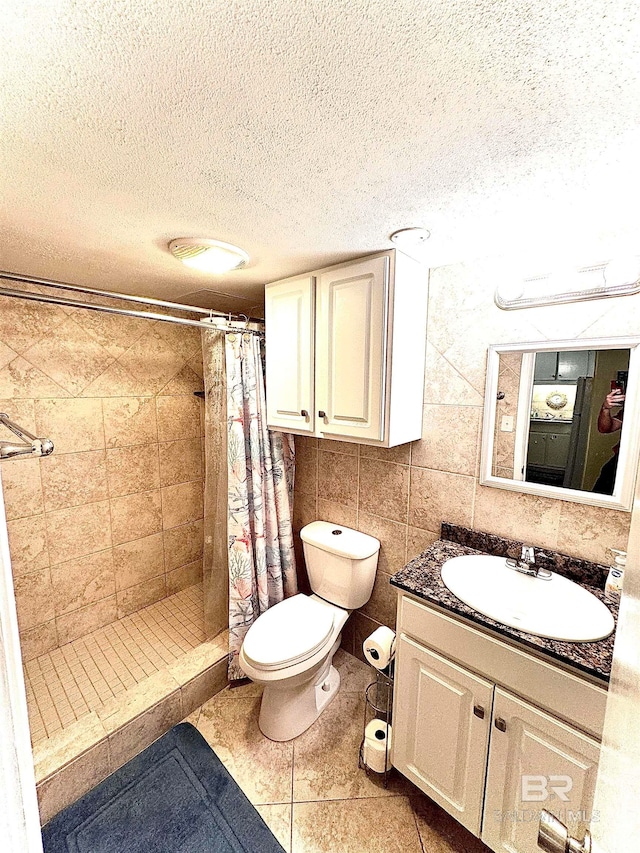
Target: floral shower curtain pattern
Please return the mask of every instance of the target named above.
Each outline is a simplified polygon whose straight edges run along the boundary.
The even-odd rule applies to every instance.
[[[228,627],[228,563],[227,532],[227,427],[225,335],[222,330],[204,329],[202,335],[205,396],[204,408],[205,418],[205,465],[203,573],[204,615],[205,636],[212,639]]]
[[[293,435],[267,431],[265,387],[260,338],[257,334],[227,334],[225,343],[227,399],[228,516],[227,520],[229,583],[229,679],[234,680],[246,677],[238,664],[238,656],[245,634],[253,623],[267,608],[298,592],[292,528],[292,519],[295,452]]]

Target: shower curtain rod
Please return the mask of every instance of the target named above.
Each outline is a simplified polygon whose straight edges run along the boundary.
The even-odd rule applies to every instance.
[[[103,296],[107,299],[122,299],[128,302],[139,302],[145,305],[153,305],[157,308],[171,308],[175,311],[184,311],[188,314],[205,314],[208,318],[213,314],[219,317],[246,317],[246,314],[231,314],[227,311],[217,311],[212,308],[202,308],[198,305],[185,305],[181,302],[167,302],[163,299],[155,299],[150,296],[133,296],[128,293],[115,293],[111,290],[98,290],[94,287],[86,287],[76,284],[69,284],[63,281],[56,281],[46,278],[41,278],[31,275],[23,275],[13,272],[0,271],[0,278],[5,278],[11,281],[21,281],[27,284],[40,284],[46,287],[56,287],[60,290],[72,290],[78,293],[89,293],[93,296]],[[253,318],[247,318],[250,322]]]
[[[134,296],[70,284],[7,272],[0,272],[0,279],[35,284],[99,296],[103,296],[109,299],[118,299],[182,311],[206,315],[202,320],[192,320],[160,314],[150,311],[139,311],[129,308],[117,308],[106,305],[96,305],[76,299],[70,299],[64,296],[54,296],[44,293],[32,293],[28,291],[0,287],[0,296],[9,296],[34,302],[44,302],[54,305],[66,305],[72,308],[85,308],[89,311],[101,311],[107,314],[118,314],[128,317],[136,317],[142,320],[159,320],[166,323],[176,323],[182,326],[195,326],[201,329],[208,326],[207,318],[229,318],[229,322],[237,321],[241,318],[248,323],[264,323],[263,320],[243,314],[232,314],[191,305],[183,305],[178,302],[169,302],[144,296]],[[229,331],[242,331],[237,328],[231,327]]]
[[[122,309],[110,306],[94,305],[77,300],[43,294],[38,294],[10,289],[0,287],[0,296],[7,296],[26,300],[86,309],[106,313],[135,317],[142,319],[146,319],[202,328],[207,328],[206,320],[193,320],[169,316],[152,312],[146,312],[129,309]]]

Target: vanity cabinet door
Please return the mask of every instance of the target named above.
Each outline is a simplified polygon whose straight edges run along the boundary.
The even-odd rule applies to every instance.
[[[569,452],[570,434],[552,433],[547,438],[547,445],[546,464],[553,467],[566,468]]]
[[[317,429],[320,434],[379,440],[384,439],[384,423],[389,283],[389,257],[377,257],[319,274],[317,293],[317,327],[316,369]]]
[[[527,462],[530,465],[537,465],[544,466],[546,463],[546,456],[547,434],[531,431],[529,438]]]
[[[479,837],[490,724],[492,716],[493,685],[416,643],[402,634],[400,638],[397,656],[396,684],[402,685],[402,697],[397,689],[393,723],[393,765],[444,809],[477,836]]]
[[[550,811],[569,827],[571,835],[581,838],[590,821],[600,748],[596,741],[501,689],[496,687],[493,713],[482,839],[493,851],[507,851],[511,853],[539,853],[537,837],[541,809]]]
[[[265,292],[267,421],[270,428],[314,433],[314,276],[303,276],[298,278],[268,285]]]

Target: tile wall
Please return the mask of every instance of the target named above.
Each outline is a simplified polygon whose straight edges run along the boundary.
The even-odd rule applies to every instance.
[[[518,426],[518,409],[520,378],[522,366],[522,355],[518,353],[501,353],[499,360],[498,387],[504,396],[501,400],[496,401],[496,419],[494,431],[494,449],[492,461],[492,475],[512,479],[514,475],[514,465],[515,439]],[[509,416],[513,418],[513,426],[512,431],[503,431],[501,427],[502,417]]]
[[[56,452],[49,458],[4,461],[1,466],[23,656],[27,661],[197,582],[202,576],[203,477],[201,403],[192,393],[202,389],[202,361],[198,329],[0,297],[0,409],[31,432],[53,439]]]
[[[371,599],[352,620],[343,642],[348,651],[359,653],[362,639],[380,623],[395,625],[395,592],[388,582],[390,576],[437,538],[443,520],[601,562],[607,562],[607,547],[626,548],[630,516],[626,513],[479,486],[479,467],[487,349],[490,344],[637,334],[640,327],[640,296],[506,312],[497,308],[493,300],[496,277],[495,260],[441,267],[431,272],[422,440],[388,450],[349,443],[303,437],[296,440],[297,456],[294,525],[296,531],[314,518],[349,525],[379,538],[382,544],[377,579]]]

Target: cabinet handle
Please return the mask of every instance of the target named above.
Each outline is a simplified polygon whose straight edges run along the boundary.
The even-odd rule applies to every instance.
[[[300,412],[300,415],[303,417],[307,418],[309,415],[308,416],[308,411],[304,409],[303,408]]]
[[[318,417],[323,418],[323,419],[326,418],[326,412],[324,411],[318,411]]]
[[[499,717],[495,717],[494,724],[497,729],[502,732],[506,732],[507,725],[504,719]]]
[[[473,711],[474,715],[481,719],[484,719],[485,715],[485,708],[480,705],[475,705],[473,709]]]

